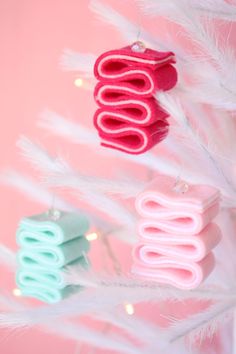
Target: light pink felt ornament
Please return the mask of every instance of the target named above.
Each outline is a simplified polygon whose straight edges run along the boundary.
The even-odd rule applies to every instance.
[[[163,284],[168,284],[177,287],[177,288],[189,290],[198,287],[211,272],[214,268],[215,262],[214,256],[212,252],[208,254],[205,258],[198,262],[189,261],[182,258],[174,259],[174,258],[156,254],[151,257],[150,253],[147,255],[146,251],[141,248],[143,247],[137,246],[134,252],[137,259],[140,261],[135,263],[132,268],[132,273],[143,279],[154,281]]]
[[[139,243],[134,247],[133,254],[134,263],[132,269],[133,273],[143,278],[144,277],[181,288],[186,289],[196,288],[210,273],[214,267],[214,258],[211,251],[219,242],[221,238],[221,232],[218,226],[212,222],[213,218],[218,214],[220,195],[216,189],[205,185],[190,185],[183,193],[176,188],[175,180],[171,177],[159,175],[147,189],[138,195],[135,203],[137,211],[140,217],[138,225]]]
[[[140,239],[139,244],[144,247],[145,251],[151,253],[151,256],[155,255],[156,253],[175,258],[179,258],[183,259],[197,262],[204,258],[221,240],[221,232],[219,228],[215,223],[211,223],[198,234],[189,236],[190,235],[175,234],[167,233],[155,228],[150,227],[150,224],[145,220],[141,220],[138,227],[139,235]]]
[[[215,188],[204,185],[190,185],[186,193],[179,193],[174,189],[175,181],[173,178],[166,176],[158,176],[148,189],[138,196],[135,203],[137,211],[141,216],[151,220],[150,225],[155,228],[160,229],[166,232],[187,235],[197,234],[218,214],[219,208],[219,200],[220,194]]]

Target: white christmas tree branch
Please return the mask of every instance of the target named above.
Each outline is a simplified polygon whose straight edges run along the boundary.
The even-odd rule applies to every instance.
[[[20,149],[23,156],[39,171],[47,176],[58,173],[67,175],[68,174],[73,174],[74,172],[70,165],[66,161],[60,157],[53,158],[44,150],[40,146],[33,143],[27,138],[23,137],[19,139],[17,144]],[[117,201],[113,200],[102,193],[99,192],[92,189],[88,182],[85,186],[85,182],[80,186],[79,191],[79,198],[98,210],[102,211],[104,213],[114,220],[119,224],[124,223],[133,230],[134,220],[135,220],[132,214],[124,207]]]
[[[60,66],[63,70],[68,71],[78,71],[84,74],[83,76],[85,77],[89,77],[93,76],[93,67],[96,60],[96,56],[94,54],[86,53],[81,53],[75,52],[69,49],[65,49],[60,59]]]
[[[152,15],[163,16],[168,18],[183,27],[191,36],[191,41],[195,42],[202,49],[199,54],[198,62],[201,57],[204,61],[208,60],[208,63],[211,67],[211,71],[205,73],[204,67],[198,66],[198,72],[203,74],[197,78],[200,85],[196,84],[195,88],[200,94],[200,88],[207,86],[209,92],[207,93],[214,97],[217,92],[215,91],[221,92],[224,98],[225,108],[235,110],[236,106],[236,84],[235,55],[233,50],[228,45],[221,49],[212,24],[208,23],[204,25],[199,16],[198,12],[191,4],[188,0],[167,0],[159,0],[155,2],[152,0],[139,0],[138,2],[143,10]],[[215,85],[209,85],[209,74],[212,74]],[[219,107],[217,100],[218,94],[214,102],[215,105]],[[212,10],[216,9],[212,1]],[[220,104],[223,108],[223,101]],[[211,65],[212,60],[215,65]]]
[[[48,110],[44,110],[41,114],[38,122],[38,126],[49,131],[50,132],[60,137],[67,138],[70,142],[75,143],[86,144],[98,146],[99,144],[99,138],[95,130],[93,130],[67,119],[60,115],[55,112]]]
[[[175,341],[184,336],[188,335],[191,342],[194,343],[197,338],[201,341],[207,337],[212,338],[215,332],[219,329],[220,325],[222,325],[228,320],[232,318],[232,312],[236,305],[236,298],[227,301],[221,302],[217,302],[205,310],[201,312],[195,314],[186,319],[182,320],[174,320],[169,332],[169,340],[171,343]]]
[[[107,334],[93,330],[87,327],[80,324],[73,324],[67,321],[60,322],[56,321],[54,322],[46,323],[42,323],[39,328],[43,331],[52,334],[76,341],[77,342],[87,343],[93,347],[102,348],[105,350],[111,350],[117,352],[121,352],[129,354],[134,354],[138,353],[141,354],[136,346],[134,346],[131,342],[126,340],[120,336],[116,335],[111,335],[107,336]],[[19,312],[17,313],[30,311],[29,306],[21,302],[16,301],[11,295],[6,293],[7,294],[0,294],[0,304],[4,305],[5,310],[7,307],[11,312],[10,313]],[[9,322],[3,323],[0,324],[3,327],[8,327],[14,329],[18,328],[17,324],[11,323],[9,317]],[[22,331],[27,331],[29,328],[23,326]]]
[[[210,147],[201,137],[196,130],[191,124],[190,120],[187,118],[185,113],[179,101],[176,100],[171,94],[163,92],[159,92],[155,95],[161,105],[176,121],[178,125],[181,129],[181,135],[186,136],[189,142],[189,148],[193,147],[197,148],[198,156],[203,158],[199,161],[201,162],[205,159],[207,159],[209,167],[207,172],[204,166],[200,165],[199,174],[203,177],[207,173],[211,179],[211,184],[220,189],[221,189],[222,193],[231,198],[236,202],[236,188],[233,184],[228,178],[220,163],[219,159],[214,153]],[[183,139],[181,139],[181,144],[183,143]]]
[[[1,243],[0,244],[0,264],[4,265],[5,266],[10,270],[15,271],[16,267],[16,263],[15,253],[11,250],[5,246]]]
[[[154,48],[158,50],[169,51],[174,51],[180,60],[181,62],[185,62],[186,58],[184,50],[182,50],[174,43],[169,43],[168,38],[165,38],[165,40],[159,40],[148,32],[138,24],[134,23],[108,5],[103,3],[99,0],[91,0],[89,5],[92,12],[94,12],[101,21],[106,23],[116,28],[119,32],[130,45],[137,40],[141,35],[141,39],[145,42],[147,46],[149,45]]]
[[[98,135],[95,130],[90,129],[85,127],[78,123],[74,123],[71,121],[53,112],[49,111],[45,111],[44,115],[40,119],[38,125],[53,134],[62,137],[71,143],[79,144],[84,145],[93,149],[93,151],[110,156],[115,156],[144,166],[156,171],[165,173],[176,176],[179,170],[178,165],[164,157],[163,156],[159,157],[149,152],[144,155],[139,155],[135,156],[113,151],[105,148],[95,149],[93,148],[99,146],[99,140]]]
[[[182,290],[171,287],[165,286],[152,282],[144,281],[123,275],[110,275],[97,273],[92,270],[90,271],[84,271],[84,269],[68,267],[65,272],[64,278],[67,284],[74,285],[81,285],[88,288],[107,288],[119,289],[127,294],[127,298],[132,302],[132,293],[141,289],[146,289],[146,299],[142,301],[151,301],[155,295],[156,301],[163,301],[167,300],[178,301],[182,301],[190,299],[205,301],[211,300],[226,301],[236,297],[236,288],[224,289],[219,289],[209,285],[200,287],[200,288],[189,291]]]
[[[66,211],[80,213],[84,213],[84,211],[66,201],[53,191],[53,192],[48,190],[45,185],[40,184],[34,180],[30,177],[16,171],[12,170],[6,170],[1,173],[0,182],[2,184],[8,185],[15,188],[32,200],[47,207],[48,209],[52,208],[57,208]],[[98,228],[102,232],[106,232],[109,230],[114,229],[114,235],[118,232],[110,222],[99,217],[90,211],[89,218],[92,222],[94,226]],[[120,230],[119,232],[118,237],[120,233]]]
[[[214,18],[221,19],[228,21],[235,21],[236,19],[236,8],[234,5],[230,4],[223,0],[188,0],[188,5],[201,15]],[[150,13],[155,10],[158,2],[157,0],[148,0],[145,5],[142,0],[137,0],[137,2],[140,2],[143,8]],[[181,4],[185,5],[187,1],[183,0],[179,0],[178,2],[181,6]],[[170,6],[173,4],[166,4]]]
[[[31,199],[49,208],[52,206],[53,198],[55,203],[54,207],[67,211],[79,211],[79,209],[66,202],[62,198],[46,189],[46,187],[32,179],[32,178],[16,171],[12,170],[7,170],[2,172],[0,179],[0,183],[8,185],[17,189],[22,192],[26,195]]]

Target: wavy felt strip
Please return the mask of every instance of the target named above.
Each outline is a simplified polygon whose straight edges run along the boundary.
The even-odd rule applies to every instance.
[[[19,287],[23,296],[27,297],[31,297],[47,303],[55,303],[60,301],[75,292],[80,290],[80,287],[74,287],[68,286],[64,288],[61,289],[46,285],[42,283],[38,283],[33,285],[28,285],[24,287],[21,286],[21,284],[18,284]],[[21,277],[20,272],[17,277]]]
[[[204,185],[191,185],[186,193],[183,194],[178,192],[174,189],[175,181],[173,178],[166,176],[158,176],[148,189],[140,194],[136,199],[136,209],[140,216],[152,221],[149,226],[169,233],[187,235],[197,234],[205,228],[218,213],[219,209],[219,201],[220,195],[218,191],[212,187]]]
[[[204,259],[199,262],[193,262],[184,260],[180,258],[176,259],[155,253],[152,255],[142,251],[142,247],[140,245],[135,248],[134,252],[140,254],[135,256],[138,259],[142,259],[142,262],[135,263],[132,267],[132,273],[139,276],[141,278],[148,279],[159,283],[171,285],[181,289],[187,290],[197,288],[211,272],[213,270],[215,263],[214,257],[212,253],[209,253]]]
[[[69,213],[60,211],[60,217],[56,220],[52,220],[48,217],[47,213],[44,213],[25,218],[21,220],[17,233],[17,242],[20,246],[25,247],[33,246],[38,244],[45,243],[49,245],[59,245],[63,243],[71,240],[77,238],[82,235],[88,230],[89,226],[88,220],[85,216],[73,213]]]
[[[26,287],[32,287],[35,285],[43,284],[54,288],[61,289],[67,286],[64,277],[64,273],[65,267],[61,268],[57,268],[47,267],[40,265],[35,264],[35,265],[26,267],[22,267],[18,270],[17,274],[16,281],[21,290]],[[67,266],[74,267],[81,267],[84,269],[88,269],[89,266],[87,258],[86,260],[83,256],[71,263]]]
[[[188,236],[190,235],[185,236],[180,234],[171,234],[163,232],[158,229],[153,228],[149,226],[150,224],[145,220],[141,220],[139,224],[139,237],[140,239],[139,244],[142,248],[142,252],[146,254],[147,258],[150,254],[150,260],[153,259],[155,254],[161,254],[165,256],[187,260],[197,262],[204,258],[221,240],[221,232],[219,228],[216,224],[211,223],[199,234]],[[136,256],[140,256],[140,252],[134,254],[135,262],[137,261]],[[140,261],[142,261],[141,257]]]
[[[75,239],[62,244],[57,246],[52,245],[44,243],[42,243],[35,245],[31,244],[29,248],[22,248],[18,253],[18,258],[20,266],[24,267],[28,267],[36,265],[47,267],[60,268],[66,265],[83,256],[83,254],[88,252],[90,246],[89,241],[84,237],[82,236]]]
[[[168,132],[168,123],[165,121],[158,121],[158,124],[155,123],[149,126],[145,127],[136,126],[128,127],[127,124],[123,123],[117,126],[100,130],[98,129],[101,140],[101,145],[112,148],[132,154],[140,154],[145,152],[152,148],[156,144],[165,138]]]
[[[141,53],[132,51],[132,46],[128,46],[123,48],[115,50],[108,51],[100,55],[96,61],[94,68],[94,73],[95,77],[99,80],[119,80],[124,81],[128,72],[134,67],[138,67],[140,69],[148,69],[154,71],[168,64],[175,63],[175,58],[174,53],[170,52],[160,52],[147,48]]]
[[[100,98],[96,102],[102,107],[97,110],[94,116],[94,123],[97,129],[104,130],[104,133],[106,128],[111,128],[122,123],[129,123],[130,128],[134,124],[140,126],[148,126],[156,122],[163,120],[168,117],[168,114],[159,106],[157,102],[154,98],[144,99],[140,100],[134,97],[128,97],[121,93],[117,91],[113,91],[113,87],[111,86],[98,84],[95,89],[96,98]]]

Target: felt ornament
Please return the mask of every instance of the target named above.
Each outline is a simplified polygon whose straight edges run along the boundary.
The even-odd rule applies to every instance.
[[[164,139],[168,132],[168,123],[167,119],[168,115],[160,106],[153,96],[157,90],[168,90],[174,87],[177,81],[177,73],[172,64],[176,62],[173,52],[158,52],[154,50],[142,48],[139,43],[117,50],[112,50],[100,55],[96,61],[94,68],[95,77],[99,80],[94,92],[95,99],[99,107],[94,115],[94,124],[98,132],[101,139],[101,145],[120,150],[127,153],[134,154],[140,154],[145,152]]]
[[[139,194],[136,200],[136,210],[141,218],[138,225],[139,243],[133,248],[133,255],[134,263],[132,268],[132,272],[140,277],[149,278],[158,282],[172,285],[182,289],[192,289],[198,287],[211,272],[214,268],[215,262],[212,250],[219,242],[221,238],[221,232],[218,226],[212,222],[219,210],[219,204],[220,194],[216,189],[205,185],[193,185],[183,192],[175,190],[175,180],[167,176],[158,176],[158,178],[150,185],[148,189]]]
[[[83,267],[89,266],[86,254],[89,250],[89,241],[83,236],[90,226],[85,216],[61,211],[57,211],[55,214],[45,213],[22,219],[19,225],[16,236],[18,245],[21,247],[18,253],[18,262],[19,268],[16,277],[16,282],[23,296],[30,296],[49,303],[57,302],[69,294],[77,289],[67,286],[64,281],[63,272],[65,266],[70,266],[79,265]]]

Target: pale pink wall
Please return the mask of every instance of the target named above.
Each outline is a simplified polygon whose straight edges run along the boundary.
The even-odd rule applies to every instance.
[[[106,26],[101,26],[88,9],[89,0],[43,0],[39,1],[25,0],[9,0],[0,2],[0,41],[1,45],[0,68],[1,97],[0,112],[1,122],[0,139],[1,143],[0,162],[1,170],[10,166],[18,168],[23,172],[32,172],[27,165],[18,155],[15,143],[21,133],[42,142],[53,151],[61,151],[70,156],[73,163],[85,168],[91,172],[97,160],[92,153],[87,152],[86,156],[76,147],[50,137],[35,126],[38,115],[45,107],[52,109],[63,115],[78,119],[91,126],[91,118],[94,107],[92,93],[80,91],[73,84],[75,75],[62,72],[58,66],[59,58],[64,48],[70,48],[78,51],[99,53],[110,47],[124,44],[117,33],[111,29],[107,30]],[[11,332],[5,331],[0,331],[0,354],[38,354],[42,353],[75,354],[75,343],[52,336],[47,335],[37,330]],[[28,200],[24,195],[9,188],[0,186],[1,198],[0,206],[1,224],[0,240],[15,250],[15,232],[19,219],[24,215],[29,215],[41,210],[41,206]],[[14,276],[2,270],[1,274],[0,287],[14,288]],[[122,5],[124,11],[132,5],[127,1],[126,6]],[[100,161],[99,165],[104,167],[106,162]],[[120,1],[113,1],[118,6]]]

